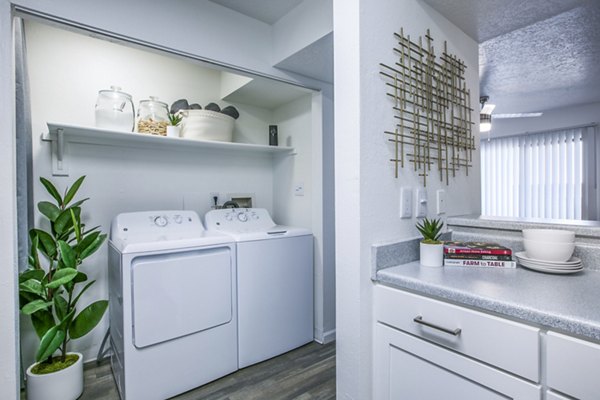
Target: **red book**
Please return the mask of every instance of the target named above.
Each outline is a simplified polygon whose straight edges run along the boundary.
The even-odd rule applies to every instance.
[[[475,242],[463,242],[454,241],[450,242],[444,242],[444,254],[466,254],[489,255],[512,255],[512,250],[508,248],[495,243]]]

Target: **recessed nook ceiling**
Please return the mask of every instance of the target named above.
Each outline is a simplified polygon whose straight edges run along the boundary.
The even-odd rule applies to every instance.
[[[272,25],[282,17],[302,2],[304,0],[208,0],[210,1],[235,11],[268,24]]]

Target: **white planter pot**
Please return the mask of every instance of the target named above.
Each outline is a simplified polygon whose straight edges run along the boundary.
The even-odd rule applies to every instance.
[[[53,373],[40,375],[31,373],[32,368],[37,364],[31,365],[26,372],[27,378],[26,383],[28,400],[75,400],[83,393],[83,369],[82,354],[78,353],[68,353],[78,355],[78,359],[74,364],[67,368]]]
[[[175,126],[169,125],[171,126],[167,126],[166,136],[169,137],[180,137],[180,128],[179,126]]]
[[[422,266],[435,267],[443,267],[443,244],[427,244],[420,242],[420,263]]]

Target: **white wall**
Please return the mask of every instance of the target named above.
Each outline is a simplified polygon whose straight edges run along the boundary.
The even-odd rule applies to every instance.
[[[373,322],[372,317],[371,246],[375,243],[396,241],[417,236],[414,219],[400,220],[399,215],[399,189],[404,186],[415,188],[422,186],[422,179],[406,167],[395,180],[393,166],[389,161],[393,154],[384,131],[392,129],[394,122],[392,105],[385,94],[385,84],[379,73],[379,63],[393,64],[397,58],[391,48],[397,43],[392,34],[401,28],[414,39],[430,28],[438,53],[444,40],[448,40],[449,50],[467,63],[466,79],[473,100],[478,98],[478,56],[477,43],[422,2],[416,0],[334,1],[335,107],[336,179],[337,339],[338,399],[371,399],[372,334]],[[448,186],[437,181],[435,175],[426,183],[430,205],[429,216],[434,216],[435,190],[441,188],[447,192],[447,215],[454,215],[480,212],[479,155],[476,151],[472,169],[467,178],[462,170]],[[472,114],[473,121],[478,114],[475,110]],[[477,110],[476,99],[471,106]]]
[[[493,119],[492,128],[490,132],[491,137],[498,137],[546,130],[550,130],[594,123],[600,123],[600,103],[594,103],[543,111],[543,115],[539,117],[529,118]],[[483,133],[481,140],[487,139],[489,133]]]

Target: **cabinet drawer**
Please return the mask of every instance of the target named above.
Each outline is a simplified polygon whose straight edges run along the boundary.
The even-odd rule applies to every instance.
[[[377,284],[375,288],[375,317],[377,321],[428,340],[528,379],[539,383],[539,329],[490,315]]]
[[[600,395],[600,382],[599,378],[600,362],[600,345],[548,331],[546,344],[547,366],[547,386],[573,397],[583,400],[593,399],[597,400]]]

